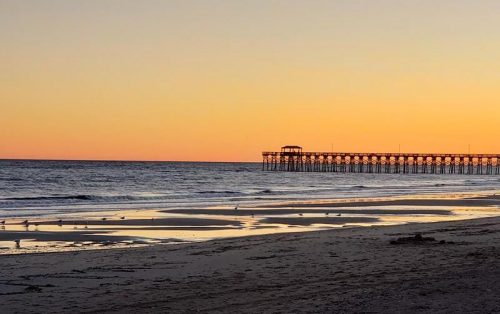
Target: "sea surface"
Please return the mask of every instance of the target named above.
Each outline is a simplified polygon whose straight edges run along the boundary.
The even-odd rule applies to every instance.
[[[112,162],[90,161],[24,161],[0,160],[0,217],[29,217],[51,215],[63,213],[133,209],[205,208],[215,206],[242,206],[295,200],[382,197],[441,193],[445,194],[492,191],[500,189],[500,177],[483,175],[365,174],[264,172],[260,163],[208,163],[176,162]]]

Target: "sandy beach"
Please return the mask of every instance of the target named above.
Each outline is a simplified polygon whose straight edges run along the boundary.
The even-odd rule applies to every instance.
[[[198,243],[171,245],[157,245],[139,248],[0,256],[1,264],[0,299],[3,313],[144,312],[164,313],[169,312],[189,313],[196,312],[229,313],[240,312],[286,313],[357,312],[388,313],[418,312],[427,313],[498,313],[500,309],[498,294],[500,287],[500,216],[462,221],[339,229],[315,232],[280,234],[225,239]],[[416,234],[434,238],[420,241],[397,239],[416,236]]]

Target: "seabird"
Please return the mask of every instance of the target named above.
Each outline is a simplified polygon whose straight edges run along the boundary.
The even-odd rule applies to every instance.
[[[120,217],[121,220],[124,220],[125,218],[125,216]]]
[[[6,221],[4,220],[0,222],[0,224],[5,225]]]
[[[329,212],[326,212],[325,215],[328,216],[329,214]]]
[[[337,216],[341,216],[341,213],[338,213]]]
[[[13,241],[16,243],[16,249],[20,249],[20,242],[21,240],[20,239],[17,239]]]
[[[237,204],[234,209],[234,210],[238,210],[239,206],[239,204]]]
[[[63,222],[62,219],[59,219],[58,221],[58,225],[61,226],[62,226]]]
[[[27,226],[28,224],[29,226],[29,224],[28,220],[25,220],[21,223]]]
[[[299,213],[299,216],[303,216],[303,214],[301,213]]]

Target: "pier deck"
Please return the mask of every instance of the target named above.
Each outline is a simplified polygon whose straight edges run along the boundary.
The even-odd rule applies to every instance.
[[[274,171],[317,172],[385,173],[428,174],[475,174],[500,175],[500,154],[480,154],[420,153],[365,153],[343,152],[304,152],[300,146],[283,146],[280,152],[263,152],[263,170]]]

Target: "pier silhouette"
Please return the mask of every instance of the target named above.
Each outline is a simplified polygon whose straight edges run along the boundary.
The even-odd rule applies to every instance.
[[[301,146],[283,146],[279,152],[262,152],[263,160],[262,169],[268,171],[313,172],[367,173],[392,173],[415,174],[472,174],[500,175],[500,154],[461,154],[439,153],[367,153],[345,152],[304,152]]]

